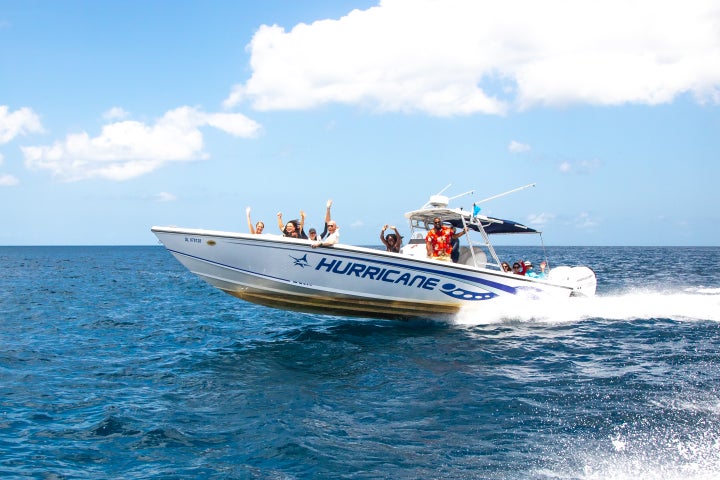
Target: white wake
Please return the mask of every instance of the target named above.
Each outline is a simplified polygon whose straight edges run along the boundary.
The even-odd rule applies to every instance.
[[[464,308],[455,316],[453,323],[466,326],[511,322],[565,323],[593,319],[618,320],[628,320],[661,318],[682,321],[702,320],[720,322],[720,289],[699,287],[672,292],[634,290],[612,295],[601,295],[589,298],[577,297],[569,298],[533,300],[520,298],[496,299],[481,302]]]

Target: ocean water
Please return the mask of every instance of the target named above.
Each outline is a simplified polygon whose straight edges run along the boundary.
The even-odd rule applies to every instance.
[[[182,267],[161,247],[0,247],[0,477],[55,479],[96,478],[387,479],[720,479],[720,248],[547,248],[552,264],[584,263],[599,275],[598,297],[544,303],[516,301],[461,312],[450,321],[390,321],[309,315],[269,309],[240,301],[206,285]],[[538,250],[510,247],[498,249],[503,259],[541,258]]]

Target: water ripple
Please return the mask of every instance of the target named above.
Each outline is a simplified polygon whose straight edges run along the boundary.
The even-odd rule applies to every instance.
[[[696,272],[698,263],[720,259],[720,249],[575,248],[554,250],[562,262],[589,258],[600,279],[600,296],[588,302],[522,305],[463,312],[450,322],[396,322],[299,314],[250,305],[210,288],[185,270],[160,247],[0,248],[0,342],[0,476],[11,478],[449,478],[536,479],[665,478],[676,479],[715,478],[720,472],[720,382],[717,373],[720,362],[720,283]],[[672,273],[653,271],[648,265],[662,260]],[[515,259],[520,253],[510,248],[500,253]]]

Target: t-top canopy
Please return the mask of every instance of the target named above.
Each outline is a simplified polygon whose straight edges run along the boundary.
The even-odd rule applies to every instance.
[[[409,219],[417,227],[428,229],[432,228],[432,222],[435,217],[439,217],[443,222],[451,225],[459,229],[463,228],[463,218],[465,224],[472,230],[479,231],[481,225],[487,234],[509,234],[532,233],[536,234],[540,232],[517,222],[479,215],[474,216],[467,212],[460,209],[436,208],[427,208],[406,213],[405,217]]]

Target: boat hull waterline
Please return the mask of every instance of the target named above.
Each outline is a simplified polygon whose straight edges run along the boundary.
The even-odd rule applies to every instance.
[[[340,244],[330,247],[312,248],[310,241],[286,238],[276,235],[256,235],[208,230],[156,226],[151,230],[180,263],[209,284],[229,294],[250,302],[276,308],[313,313],[380,318],[434,318],[451,316],[467,305],[476,305],[497,298],[519,295],[526,298],[567,297],[581,293],[583,285],[594,294],[595,274],[585,266],[559,272],[554,279],[552,270],[546,281],[484,268],[392,253],[374,249]]]

